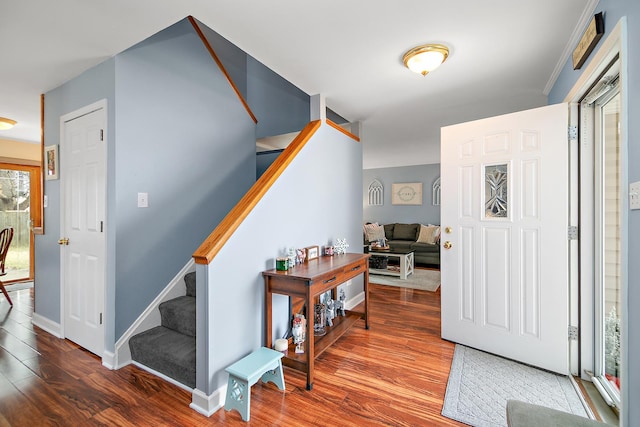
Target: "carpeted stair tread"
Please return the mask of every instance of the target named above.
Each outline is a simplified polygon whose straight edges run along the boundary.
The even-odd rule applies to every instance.
[[[162,326],[158,326],[132,337],[129,342],[131,353],[133,360],[195,389],[196,369],[196,346],[195,337],[183,334]]]
[[[196,333],[196,298],[189,296],[183,296],[164,302],[159,305],[161,315],[161,325],[173,330],[189,336],[195,337]]]
[[[196,297],[196,273],[194,272],[189,272],[191,273],[187,273],[184,277],[184,279],[186,286],[186,295],[189,296]]]

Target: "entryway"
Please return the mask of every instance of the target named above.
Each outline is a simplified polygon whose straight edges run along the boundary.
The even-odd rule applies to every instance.
[[[551,167],[531,168],[539,160],[532,159],[528,167],[514,155],[533,141],[524,129],[512,145],[502,134],[512,132],[508,124],[461,134],[443,131],[443,136],[453,136],[452,148],[442,147],[443,230],[450,226],[450,249],[443,249],[442,262],[443,337],[551,370],[532,350],[520,355],[520,339],[540,333],[540,329],[530,328],[550,316],[560,315],[556,319],[557,328],[568,334],[565,343],[548,348],[568,359],[568,369],[557,370],[586,380],[600,391],[607,404],[623,414],[622,405],[625,393],[624,368],[628,319],[625,309],[628,280],[626,276],[628,258],[625,238],[628,234],[626,205],[628,168],[626,162],[628,113],[626,108],[625,69],[626,22],[623,18],[611,32],[564,100],[570,107],[576,128],[569,127],[569,155],[564,169],[579,172],[557,182],[555,187],[528,187],[526,179],[557,173]],[[557,245],[540,244],[535,233],[548,234],[550,229],[530,223],[515,229],[516,222],[528,217],[523,212],[536,212],[554,202],[561,210],[545,214],[564,218],[565,232],[550,232],[566,239],[558,259],[565,262],[568,269],[560,268],[562,279],[558,283],[564,295],[570,296],[558,305],[542,301],[539,297],[550,293],[540,283],[539,257],[557,249]],[[506,157],[496,159],[491,155],[503,150]],[[556,199],[557,193],[567,191],[567,197]],[[539,161],[546,161],[548,155],[540,155]],[[505,343],[512,343],[513,349],[503,347]],[[541,281],[557,280],[553,277]]]
[[[34,215],[39,216],[39,201],[41,197],[40,172],[40,167],[5,163],[0,163],[0,230],[11,226],[14,230],[14,236],[7,255],[6,266],[6,274],[3,278],[4,284],[18,281],[33,280],[34,273],[33,260],[34,259],[32,226],[35,220]]]

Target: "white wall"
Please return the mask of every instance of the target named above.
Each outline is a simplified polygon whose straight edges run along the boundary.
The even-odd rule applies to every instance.
[[[209,298],[206,316],[198,315],[198,319],[207,318],[209,329],[207,334],[198,334],[198,358],[197,389],[210,394],[226,384],[227,378],[224,368],[264,344],[264,284],[261,274],[263,270],[275,268],[275,258],[284,254],[287,247],[301,248],[313,245],[325,245],[338,238],[346,238],[351,245],[348,251],[362,253],[361,238],[362,204],[362,145],[324,123],[254,209],[208,267],[206,273],[210,281]],[[282,336],[288,327],[289,313],[288,297],[274,296],[273,307],[275,336]],[[361,277],[345,288],[348,299],[363,291],[363,282]],[[198,287],[198,298],[205,291]]]

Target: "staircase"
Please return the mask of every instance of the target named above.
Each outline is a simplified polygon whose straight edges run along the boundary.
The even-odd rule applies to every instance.
[[[165,375],[191,388],[195,388],[196,374],[196,279],[195,272],[185,274],[186,295],[164,302],[159,305],[161,316],[161,325],[148,330],[134,336],[129,340],[129,344],[133,361],[138,363]]]

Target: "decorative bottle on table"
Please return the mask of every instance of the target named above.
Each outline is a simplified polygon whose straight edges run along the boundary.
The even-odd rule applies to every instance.
[[[292,333],[294,344],[296,344],[295,353],[304,353],[304,344],[306,336],[306,321],[304,315],[300,314],[296,314],[293,320],[292,329]]]
[[[326,309],[325,304],[320,303],[314,305],[314,336],[322,336],[326,334]]]

